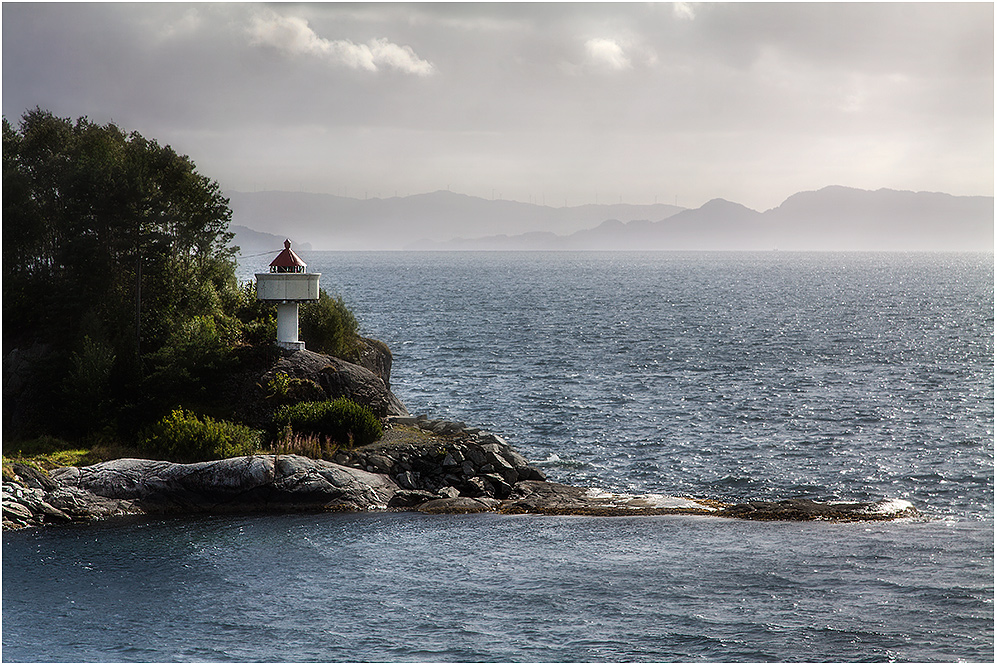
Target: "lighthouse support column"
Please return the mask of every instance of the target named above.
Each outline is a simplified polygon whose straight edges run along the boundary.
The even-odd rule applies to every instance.
[[[277,304],[277,343],[280,347],[291,350],[298,350],[305,348],[304,342],[298,341],[298,303],[294,301],[288,302],[284,301]]]

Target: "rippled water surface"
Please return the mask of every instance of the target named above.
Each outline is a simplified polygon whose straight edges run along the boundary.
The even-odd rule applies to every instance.
[[[412,411],[492,428],[558,481],[620,491],[734,499],[804,497],[822,500],[906,499],[924,511],[924,520],[859,525],[755,523],[675,516],[639,519],[518,516],[327,515],[145,520],[3,534],[3,658],[8,661],[886,661],[993,660],[993,257],[989,255],[517,253],[301,253],[329,292],[341,294],[358,316],[364,333],[384,341],[394,350],[393,390]]]

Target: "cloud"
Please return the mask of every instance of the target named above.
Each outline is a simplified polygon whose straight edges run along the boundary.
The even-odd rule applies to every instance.
[[[202,26],[204,22],[203,18],[196,8],[188,8],[178,19],[171,21],[167,21],[160,24],[159,35],[161,39],[172,39],[184,36],[190,36],[197,32]]]
[[[677,18],[685,20],[691,20],[695,19],[695,12],[693,8],[693,3],[687,2],[675,2],[673,5],[673,15]]]
[[[631,61],[619,44],[614,40],[602,38],[592,38],[585,43],[585,48],[590,61],[602,67],[606,67],[613,70],[626,70],[632,67]]]
[[[348,40],[328,40],[316,34],[305,19],[291,16],[283,16],[270,12],[254,15],[249,31],[253,44],[275,48],[293,55],[308,55],[323,58],[340,65],[375,72],[385,67],[420,76],[431,75],[434,70],[432,63],[419,58],[411,48],[393,43],[384,38],[371,40],[361,45]]]
[[[775,206],[790,193],[840,181],[865,188],[928,189],[967,194],[991,193],[994,184],[993,5],[989,3],[694,3],[694,21],[676,15],[676,5],[661,3],[315,3],[260,5],[241,3],[8,3],[3,3],[3,112],[13,122],[36,104],[65,118],[87,115],[96,122],[114,121],[191,155],[202,171],[233,189],[256,187],[404,191],[411,193],[446,188],[490,196],[492,187],[524,192],[542,182],[549,203],[559,188],[571,202],[613,188],[625,196],[677,192],[684,203],[722,196],[759,209]],[[876,156],[878,144],[889,145],[890,160]]]

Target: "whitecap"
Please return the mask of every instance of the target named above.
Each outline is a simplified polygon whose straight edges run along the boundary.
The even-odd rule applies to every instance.
[[[867,512],[870,513],[887,515],[904,513],[914,509],[913,504],[909,501],[898,499],[885,499],[874,503],[868,507]]]

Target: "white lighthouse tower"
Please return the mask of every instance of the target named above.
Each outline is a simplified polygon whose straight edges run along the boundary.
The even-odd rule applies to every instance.
[[[304,342],[298,340],[298,303],[304,301],[314,301],[319,299],[319,283],[320,273],[305,273],[306,265],[297,254],[290,249],[291,243],[287,238],[284,243],[284,248],[270,264],[270,273],[256,273],[258,300],[277,302],[277,345],[287,350],[300,350],[305,348]]]

